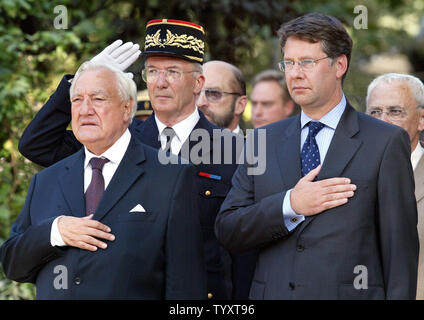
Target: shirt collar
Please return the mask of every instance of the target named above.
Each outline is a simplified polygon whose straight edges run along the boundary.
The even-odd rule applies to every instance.
[[[320,119],[318,120],[326,126],[331,128],[335,130],[338,124],[345,109],[346,105],[346,99],[344,93],[339,103]],[[305,114],[302,109],[301,116],[301,128],[304,128],[305,125],[311,121],[314,121],[310,117]]]
[[[413,168],[414,171],[416,167],[417,166],[419,161],[424,153],[424,149],[421,145],[420,142],[418,142],[416,147],[414,150],[411,154],[411,161]]]
[[[85,153],[85,157],[84,168],[87,168],[89,162],[93,157],[97,157],[106,158],[112,163],[119,165],[128,147],[131,138],[131,134],[127,128],[122,135],[112,146],[99,156],[92,153],[84,146]]]
[[[240,134],[239,133],[241,129],[239,125],[237,125],[237,126],[232,132],[236,134]]]
[[[183,120],[179,122],[172,126],[177,136],[181,143],[185,142],[188,138],[193,130],[198,121],[199,121],[200,117],[197,107],[196,107],[193,113]],[[159,134],[161,135],[163,131],[167,126],[158,119],[156,115],[155,114],[156,125],[157,123]]]

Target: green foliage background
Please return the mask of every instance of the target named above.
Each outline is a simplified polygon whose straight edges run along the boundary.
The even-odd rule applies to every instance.
[[[381,52],[392,52],[408,54],[416,72],[420,76],[424,63],[423,42],[406,31],[411,24],[418,25],[423,14],[424,0],[327,1],[323,0],[296,1],[292,0],[182,0],[108,1],[48,0],[44,1],[28,0],[0,0],[0,244],[7,239],[12,225],[24,203],[31,176],[41,169],[23,158],[19,153],[17,147],[19,139],[26,126],[53,91],[64,73],[73,73],[81,62],[90,58],[116,39],[137,42],[143,47],[144,32],[147,21],[158,18],[170,18],[194,21],[205,27],[207,37],[206,60],[216,59],[229,61],[240,67],[249,81],[256,73],[264,69],[273,68],[281,58],[276,31],[282,23],[307,12],[321,12],[335,16],[344,22],[355,42],[355,47],[349,74],[345,83],[345,92],[356,108],[363,110],[367,84],[374,76],[361,71],[360,65],[374,54]],[[32,284],[19,284],[6,279],[0,268],[0,299],[34,299],[36,290]],[[368,10],[368,29],[359,31],[352,27],[356,16],[353,12],[356,5],[365,5]],[[54,7],[61,5],[67,8],[68,28],[64,30],[55,30],[53,22],[60,12],[54,12]],[[135,74],[135,80],[140,90],[144,88],[141,78],[141,61],[137,61],[129,70]]]

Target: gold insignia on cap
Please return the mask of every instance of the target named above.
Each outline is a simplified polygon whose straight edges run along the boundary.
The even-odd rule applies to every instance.
[[[185,34],[180,35],[174,34],[168,29],[167,30],[166,37],[165,41],[160,39],[160,31],[162,30],[157,30],[154,35],[146,35],[145,42],[145,49],[153,46],[157,46],[161,47],[170,46],[181,47],[185,49],[191,49],[203,55],[204,53],[204,42],[201,40],[193,36]]]

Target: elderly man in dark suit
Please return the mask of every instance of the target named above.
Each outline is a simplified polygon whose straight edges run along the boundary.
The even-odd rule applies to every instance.
[[[14,225],[9,239],[3,244],[0,250],[2,264],[7,277],[16,281],[36,283],[38,299],[206,299],[206,273],[203,262],[202,236],[197,208],[188,191],[193,189],[192,178],[194,168],[190,165],[162,165],[159,161],[158,151],[142,144],[129,133],[128,127],[135,112],[136,92],[135,83],[121,71],[105,65],[88,62],[82,65],[77,73],[71,88],[73,134],[85,146],[74,154],[35,175],[31,183],[25,205]]]
[[[233,186],[222,206],[216,222],[217,239],[227,248],[234,251],[260,248],[260,254],[250,292],[250,299],[415,299],[418,257],[417,210],[414,195],[413,173],[410,160],[410,146],[407,132],[399,127],[388,124],[354,110],[343,94],[342,83],[350,61],[352,41],[341,23],[333,17],[315,13],[302,16],[283,25],[279,31],[284,60],[279,64],[284,72],[290,94],[302,110],[301,114],[263,127],[267,134],[267,153],[261,156],[266,159],[266,172],[261,175],[249,175],[248,165],[240,165],[233,178]]]
[[[417,300],[424,300],[424,250],[423,246],[424,242],[424,156],[424,149],[419,140],[420,132],[424,131],[424,117],[423,113],[424,101],[424,86],[421,80],[411,75],[392,73],[388,73],[375,78],[368,86],[366,102],[367,109],[366,110],[368,114],[381,120],[400,126],[408,132],[411,145],[411,161],[414,172],[415,188],[415,195],[417,203],[418,217],[418,232],[420,244],[420,249],[418,269],[417,294]]]
[[[204,49],[204,31],[201,26],[185,21],[167,19],[151,20],[147,25],[144,52],[145,68],[143,72],[143,78],[146,82],[154,113],[144,122],[135,119],[129,128],[131,133],[142,142],[156,149],[165,149],[195,163],[196,171],[191,178],[195,182],[196,189],[192,197],[201,209],[199,213],[203,236],[204,255],[208,274],[208,299],[247,299],[255,263],[255,258],[244,258],[232,260],[229,253],[219,245],[214,232],[215,219],[221,205],[231,186],[231,179],[236,167],[236,148],[228,148],[220,154],[216,147],[225,145],[224,139],[214,134],[219,128],[209,122],[196,106],[196,98],[203,88],[204,79],[202,68]],[[34,162],[43,166],[48,166],[77,151],[82,147],[71,132],[66,130],[70,120],[70,106],[68,92],[72,76],[65,76],[56,91],[31,122],[21,137],[19,149],[23,155]],[[105,60],[123,70],[138,57],[138,46],[130,43],[122,44],[116,41],[93,60]],[[191,156],[200,139],[205,143],[194,160]],[[230,153],[232,160],[228,164],[224,158]],[[207,133],[199,139],[194,133]],[[231,275],[225,270],[233,270]],[[223,137],[230,134],[222,133]]]

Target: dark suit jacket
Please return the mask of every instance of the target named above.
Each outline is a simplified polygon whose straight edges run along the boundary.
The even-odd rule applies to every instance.
[[[0,248],[1,259],[6,276],[15,281],[36,283],[38,299],[206,299],[206,272],[203,262],[202,236],[197,211],[186,192],[193,188],[191,176],[194,170],[193,166],[161,165],[158,160],[158,151],[143,145],[133,137],[126,153],[104,194],[93,218],[109,226],[116,239],[108,244],[107,249],[93,252],[72,247],[52,247],[50,243],[50,233],[53,220],[59,215],[84,216],[84,149],[35,175],[31,183],[25,205],[13,226],[10,237]],[[55,289],[54,282],[59,275],[55,270],[55,266],[64,266],[67,270],[67,289]],[[146,209],[145,213],[129,213],[139,203]]]
[[[346,204],[309,217],[289,233],[284,223],[282,212],[283,200],[287,190],[292,189],[301,177],[300,146],[300,115],[264,127],[267,131],[266,172],[262,175],[247,175],[245,165],[240,165],[233,178],[233,186],[222,206],[216,222],[217,239],[227,248],[234,251],[255,248],[261,248],[250,293],[250,299],[415,299],[418,254],[417,215],[414,193],[413,171],[411,166],[409,138],[406,132],[402,129],[357,112],[348,104],[335,132],[324,161],[318,180],[334,177],[348,177],[357,187],[355,194]],[[355,279],[364,286],[364,268],[355,266],[365,266],[367,271],[367,289],[355,289]]]
[[[236,167],[235,161],[236,157],[236,148],[232,147],[232,160],[231,164],[213,164],[214,148],[216,141],[213,137],[213,130],[220,130],[208,121],[200,111],[200,119],[194,129],[205,129],[210,135],[210,147],[209,154],[210,164],[197,164],[193,179],[196,185],[195,198],[200,209],[200,219],[203,233],[204,251],[208,274],[208,292],[212,294],[214,299],[227,299],[231,297],[237,299],[247,299],[257,257],[257,252],[247,253],[234,257],[220,246],[214,234],[214,227],[215,219],[221,205],[231,186],[231,179]],[[70,83],[66,80],[71,76],[64,76],[56,91],[24,131],[19,144],[19,150],[25,157],[42,166],[48,166],[78,151],[82,145],[77,141],[72,132],[66,129],[71,119],[71,110],[69,96]],[[129,128],[132,134],[142,142],[156,149],[160,148],[159,134],[155,119],[153,115],[143,122],[135,118]],[[200,172],[214,174],[223,178],[219,181],[199,176]],[[190,151],[197,141],[187,141]],[[217,144],[224,145],[223,138]],[[222,163],[224,154],[222,154]]]

